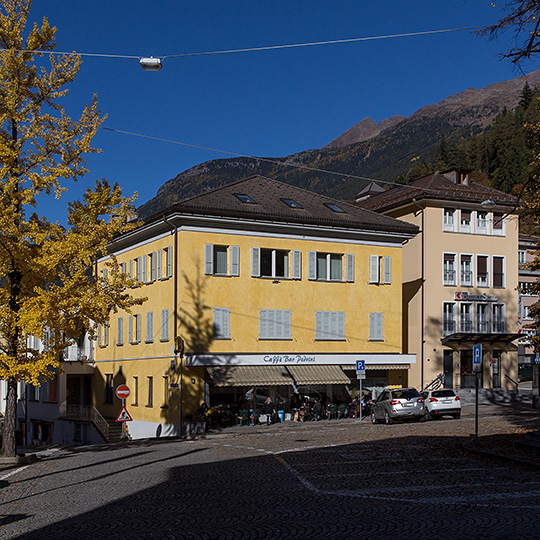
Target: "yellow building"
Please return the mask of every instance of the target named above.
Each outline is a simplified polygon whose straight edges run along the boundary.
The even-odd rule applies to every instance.
[[[148,300],[130,313],[112,313],[108,327],[99,328],[99,341],[96,348],[95,404],[106,417],[117,417],[121,404],[113,391],[124,382],[132,392],[124,403],[133,420],[128,426],[133,438],[182,434],[182,424],[194,418],[202,401],[233,411],[244,399],[255,409],[268,394],[281,410],[288,411],[293,394],[348,402],[359,385],[355,370],[357,359],[366,361],[365,387],[408,384],[408,370],[415,364],[415,355],[403,355],[402,331],[402,244],[415,238],[416,226],[257,175],[184,201],[146,220],[137,230],[118,238],[110,247],[122,270],[141,280],[143,287],[129,291]],[[99,271],[111,271],[109,256],[99,261]],[[181,339],[183,351],[175,355],[175,340],[179,348]]]
[[[473,349],[475,345],[482,345],[481,385],[485,388],[499,388],[515,390],[518,379],[517,335],[518,313],[518,220],[515,214],[517,199],[513,196],[471,181],[469,170],[452,170],[427,176],[359,201],[360,206],[418,225],[421,233],[405,245],[403,252],[404,315],[403,326],[405,350],[417,355],[417,361],[410,374],[412,384],[422,388],[443,373],[445,386],[460,389],[473,387],[475,383]]]

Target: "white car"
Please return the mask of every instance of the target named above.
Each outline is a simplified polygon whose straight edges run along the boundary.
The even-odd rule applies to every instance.
[[[461,404],[460,399],[453,389],[444,388],[444,389],[431,390],[422,392],[424,398],[427,417],[433,419],[445,415],[449,415],[456,419],[461,417]]]

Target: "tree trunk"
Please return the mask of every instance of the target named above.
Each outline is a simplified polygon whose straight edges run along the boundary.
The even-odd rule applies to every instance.
[[[2,455],[5,457],[16,457],[16,439],[15,435],[16,429],[17,403],[17,381],[11,378],[8,382],[8,388],[6,400],[6,406],[3,430],[2,451]]]

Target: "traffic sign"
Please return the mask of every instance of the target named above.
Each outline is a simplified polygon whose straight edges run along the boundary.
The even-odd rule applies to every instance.
[[[126,385],[119,385],[116,389],[116,395],[119,399],[124,400],[130,395],[130,390],[128,386]]]
[[[366,379],[366,376],[365,371],[357,371],[357,379]]]
[[[116,422],[122,422],[131,421],[133,420],[126,409],[123,405],[118,416],[116,419]]]
[[[357,360],[356,363],[356,371],[365,371],[365,360]]]
[[[473,346],[473,365],[480,365],[482,362],[482,345],[477,345]]]

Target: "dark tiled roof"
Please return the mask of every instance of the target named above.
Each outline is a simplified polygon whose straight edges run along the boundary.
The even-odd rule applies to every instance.
[[[419,231],[414,225],[370,211],[352,204],[325,196],[265,177],[257,175],[184,200],[168,208],[165,213],[191,213],[215,216],[234,217],[266,221],[273,221],[343,227],[376,231],[385,231],[406,234],[415,234]],[[248,195],[255,203],[242,202],[237,195]],[[292,208],[283,199],[290,199],[302,208]],[[163,216],[162,212],[151,217],[145,221],[150,222]],[[327,205],[337,205],[344,212],[335,212]]]
[[[358,202],[358,206],[378,212],[384,212],[413,202],[413,200],[430,199],[449,201],[477,203],[487,200],[493,200],[498,205],[510,207],[516,207],[518,203],[517,197],[484,185],[473,182],[462,184],[454,182],[449,176],[439,172],[414,180],[404,185],[393,188],[364,200]]]

